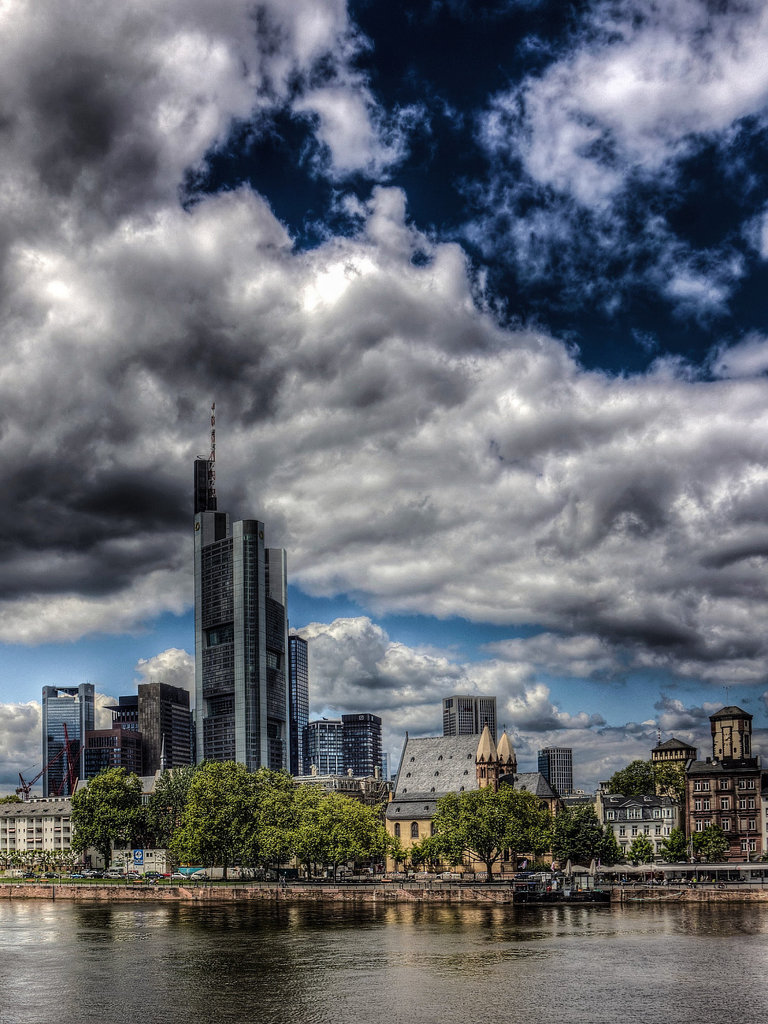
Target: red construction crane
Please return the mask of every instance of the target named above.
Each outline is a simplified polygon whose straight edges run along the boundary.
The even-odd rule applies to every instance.
[[[53,765],[66,755],[66,780],[68,781],[70,795],[75,791],[79,776],[77,762],[72,752],[72,744],[69,738],[66,724],[64,723],[65,742],[61,748],[29,782],[19,773],[19,785],[16,789],[16,794],[22,797],[23,802],[29,801],[31,797],[31,788]],[[57,789],[63,789],[64,777],[61,782],[53,791],[58,795]]]

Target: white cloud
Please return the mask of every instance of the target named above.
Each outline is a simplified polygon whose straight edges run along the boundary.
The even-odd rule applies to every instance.
[[[754,334],[733,345],[720,348],[714,355],[712,366],[712,374],[720,378],[747,378],[765,374],[768,369],[768,339],[758,335]]]
[[[138,676],[138,684],[158,682],[185,689],[191,694],[191,706],[194,707],[195,685],[195,675],[194,656],[182,649],[174,648],[169,648],[149,658],[139,659],[135,668]]]
[[[530,77],[508,94],[499,95],[483,124],[483,140],[490,150],[514,148],[531,178],[575,197],[582,205],[600,207],[628,183],[628,175],[658,175],[667,165],[689,154],[703,136],[723,133],[744,116],[762,115],[768,101],[768,72],[764,58],[768,29],[768,15],[763,4],[746,4],[718,13],[696,0],[681,0],[653,6],[629,0],[615,5],[597,4],[574,48],[536,77]]]

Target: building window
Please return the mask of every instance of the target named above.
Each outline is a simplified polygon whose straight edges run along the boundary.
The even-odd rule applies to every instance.
[[[701,809],[701,798],[696,798],[694,801],[694,810],[696,811],[700,811]]]
[[[731,829],[731,822],[729,818],[723,818],[721,821],[721,827],[724,832],[729,832]]]
[[[417,822],[411,822],[411,839],[419,839],[419,827]]]
[[[702,807],[704,811],[710,810],[710,800],[708,799],[703,799],[702,803]]]
[[[749,848],[750,852],[756,852],[757,844],[756,845],[756,840],[750,840],[749,843]]]
[[[720,810],[730,810],[730,801],[728,797],[720,799]]]
[[[610,820],[615,820],[615,811],[608,811],[607,814],[607,819]]]
[[[703,832],[709,823],[701,819],[696,821],[696,826],[695,830],[698,832]]]
[[[749,809],[755,809],[755,802],[754,798],[750,798],[748,802],[748,805]]]
[[[619,828],[619,836],[623,838],[626,834],[626,827],[622,824]]]
[[[394,830],[394,834],[396,838],[400,838],[401,834],[401,828],[400,823],[395,823]]]
[[[740,798],[738,802],[739,809],[747,809],[747,800],[744,798]]]
[[[661,833],[661,827],[662,826],[659,825],[655,826],[655,835],[660,837]]]
[[[631,835],[634,837],[638,835],[638,827],[636,826],[632,826]]]
[[[729,779],[719,779],[719,789],[724,790],[729,788]]]
[[[751,830],[755,830],[755,819],[749,819],[748,824],[748,829]]]

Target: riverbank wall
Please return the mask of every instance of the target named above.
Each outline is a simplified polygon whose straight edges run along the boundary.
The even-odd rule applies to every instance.
[[[509,905],[513,904],[513,888],[506,886],[413,884],[409,885],[371,884],[346,885],[276,884],[185,885],[38,883],[0,883],[0,899],[19,900],[58,900],[103,903],[138,902],[221,904],[257,902],[335,902],[462,904],[486,905],[490,904]],[[620,904],[676,902],[694,903],[711,902],[747,902],[768,903],[768,888],[701,886],[693,887],[613,887],[610,902]]]

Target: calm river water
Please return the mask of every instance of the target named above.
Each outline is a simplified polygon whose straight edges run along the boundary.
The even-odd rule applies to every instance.
[[[250,906],[102,906],[20,901],[0,905],[0,1023],[5,1024],[69,1024],[86,1020],[111,1024],[220,1024],[234,1022],[318,1024],[515,1024],[615,1024],[620,1021],[657,1024],[729,1024],[762,1020],[768,1009],[768,906],[643,905],[620,908],[453,908],[404,905],[382,907]]]

